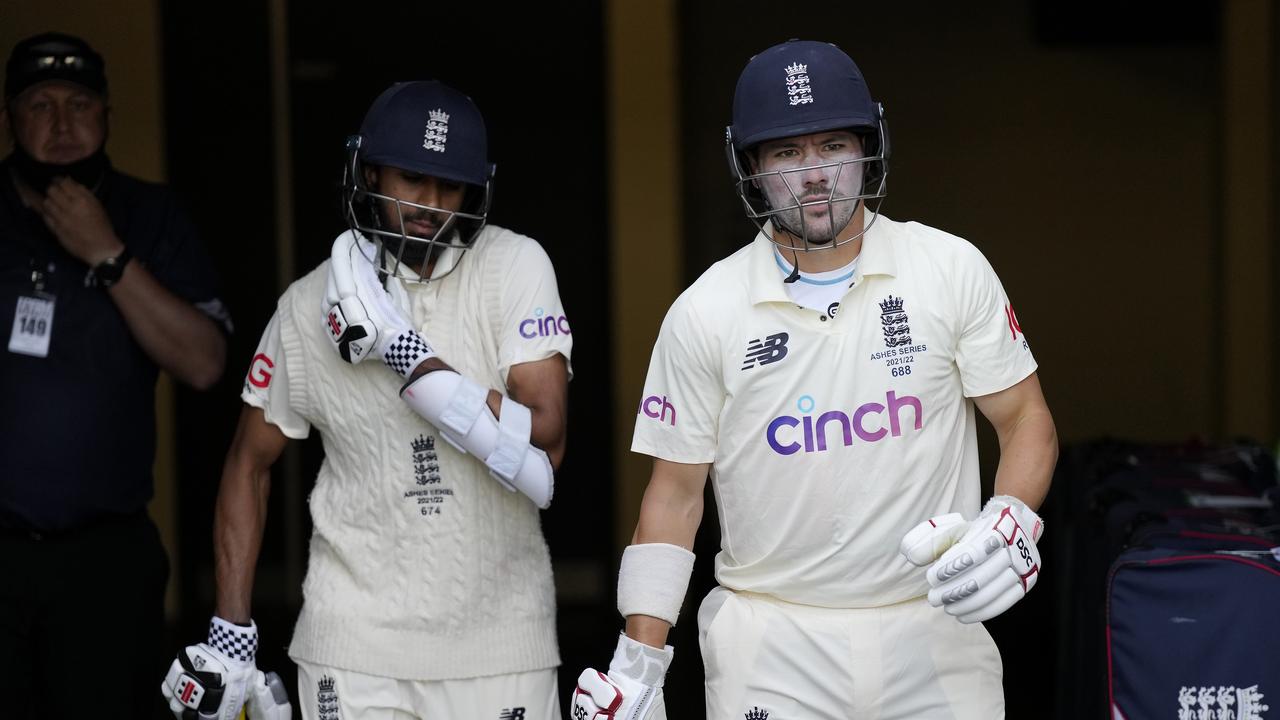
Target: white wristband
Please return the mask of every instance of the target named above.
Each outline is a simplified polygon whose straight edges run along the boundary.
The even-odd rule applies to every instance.
[[[664,620],[674,626],[686,593],[696,555],[685,548],[665,543],[630,544],[624,551],[620,568],[617,594],[619,612],[625,617],[633,615],[645,615]]]

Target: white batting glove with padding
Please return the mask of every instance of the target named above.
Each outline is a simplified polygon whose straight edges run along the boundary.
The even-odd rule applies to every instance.
[[[935,517],[913,528],[901,541],[900,552],[916,566],[929,565],[926,577],[930,586],[928,601],[965,623],[981,622],[995,617],[1009,608],[1034,587],[1039,575],[1041,559],[1036,543],[1043,533],[1044,524],[1041,518],[1021,501],[1011,496],[994,496],[986,505],[977,519],[966,522],[958,512]]]
[[[414,329],[410,320],[379,279],[371,258],[375,256],[376,250],[374,244],[352,232],[345,232],[337,238],[332,247],[325,294],[322,304],[326,332],[341,358],[354,365],[369,357],[377,358],[406,378],[422,361],[436,354],[430,344]]]
[[[263,673],[259,671],[256,678],[249,685],[246,707],[249,720],[291,720],[292,710],[285,685],[276,672]]]
[[[673,648],[669,646],[659,649],[633,640],[623,633],[620,637],[607,674],[591,668],[584,670],[579,677],[572,699],[570,717],[574,720],[665,720],[666,716],[662,688],[667,670],[673,658]]]
[[[208,642],[189,646],[180,651],[171,666],[160,688],[177,720],[236,720],[245,702],[248,685],[260,675],[254,664],[258,640],[256,625],[239,626],[216,617],[211,621]]]

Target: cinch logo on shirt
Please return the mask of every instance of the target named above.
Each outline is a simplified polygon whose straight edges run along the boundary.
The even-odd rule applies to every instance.
[[[676,412],[673,405],[666,396],[661,396],[653,395],[645,398],[641,403],[637,413],[638,415],[642,413],[648,417],[669,423],[673,428],[676,424]],[[670,419],[666,418],[670,410]]]
[[[542,307],[534,310],[534,317],[522,320],[518,327],[519,334],[526,339],[559,335],[568,335],[572,333],[566,316],[545,315]]]
[[[907,395],[900,398],[891,390],[886,393],[886,404],[871,402],[859,406],[851,416],[840,410],[823,411],[815,420],[812,414],[816,403],[810,395],[801,396],[796,404],[802,417],[783,415],[771,420],[765,432],[768,444],[777,454],[790,455],[803,449],[805,453],[824,452],[828,449],[828,432],[835,432],[845,447],[852,446],[854,436],[865,442],[877,442],[887,435],[902,436],[902,411],[909,406],[913,410],[915,431],[922,428],[922,405],[919,398]],[[884,414],[888,415],[888,429],[884,425]]]
[[[788,350],[786,344],[789,339],[789,334],[785,332],[768,335],[763,340],[755,339],[749,341],[746,355],[741,370],[746,370],[758,364],[762,366],[779,361],[786,357]]]

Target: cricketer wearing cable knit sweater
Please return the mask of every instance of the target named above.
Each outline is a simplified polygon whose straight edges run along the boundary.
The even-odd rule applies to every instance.
[[[559,662],[554,626],[554,596],[548,552],[540,530],[537,508],[522,495],[505,490],[478,459],[460,453],[401,401],[396,390],[401,379],[376,362],[353,366],[339,359],[315,314],[327,274],[327,262],[294,284],[284,294],[260,344],[241,396],[290,438],[305,438],[313,426],[321,432],[326,455],[309,502],[314,525],[302,610],[290,648],[290,657],[394,678],[430,680],[516,672],[557,666]],[[445,282],[405,283],[411,319],[458,372],[492,388],[505,388],[510,366],[562,354],[567,360],[572,344],[550,261],[536,241],[490,225]]]

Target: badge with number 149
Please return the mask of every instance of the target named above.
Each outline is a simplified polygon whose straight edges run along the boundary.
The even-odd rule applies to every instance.
[[[55,301],[52,297],[40,297],[20,296],[17,303],[9,346],[11,352],[37,357],[47,357],[51,339]]]

